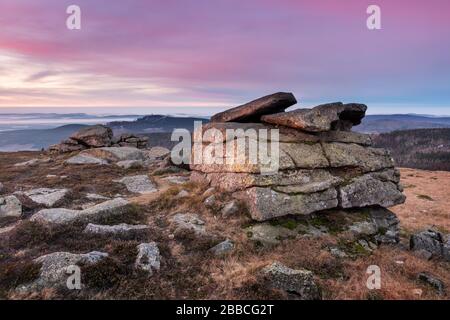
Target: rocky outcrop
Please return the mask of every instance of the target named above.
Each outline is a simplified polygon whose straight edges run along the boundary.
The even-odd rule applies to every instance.
[[[181,233],[179,232],[189,231],[193,232],[197,235],[206,235],[205,222],[199,218],[198,214],[188,213],[178,213],[171,218],[171,222],[175,225],[175,233]]]
[[[20,217],[22,213],[22,204],[18,198],[12,195],[11,196],[1,197],[0,198],[0,218],[11,217]]]
[[[263,274],[267,279],[271,287],[281,290],[293,295],[300,300],[321,300],[321,291],[314,281],[313,273],[310,271],[302,269],[292,269],[278,262],[275,262],[263,269]]]
[[[39,211],[30,218],[30,221],[53,224],[64,224],[76,221],[88,221],[102,217],[119,215],[127,212],[129,203],[127,200],[120,198],[115,198],[115,199],[106,201],[83,210],[77,210],[62,208],[44,209]]]
[[[126,133],[114,138],[112,128],[102,125],[94,125],[82,129],[72,134],[69,138],[49,147],[49,152],[62,153],[80,151],[87,149],[106,147],[131,147],[143,149],[147,147],[148,137]]]
[[[261,117],[258,109],[253,113],[252,108],[240,107],[225,112],[213,117],[213,121],[194,133],[194,144],[191,166],[191,181],[204,182],[222,191],[232,193],[234,197],[243,201],[247,206],[253,219],[262,221],[287,215],[303,215],[334,208],[348,209],[374,206],[389,207],[405,202],[400,183],[399,171],[394,168],[394,163],[388,151],[371,147],[370,136],[350,131],[351,127],[360,123],[365,114],[367,107],[361,104],[332,103],[309,109],[301,109],[290,112],[274,113],[273,109],[264,109],[266,113]],[[264,123],[248,123],[249,119],[259,119]],[[196,142],[199,137],[203,138],[201,143]],[[263,151],[266,158],[259,156]],[[265,96],[261,101],[267,101]]]
[[[142,136],[129,133],[124,133],[117,137],[112,138],[112,139],[111,143],[113,147],[133,147],[141,149],[145,149],[147,146],[149,138],[145,136]]]

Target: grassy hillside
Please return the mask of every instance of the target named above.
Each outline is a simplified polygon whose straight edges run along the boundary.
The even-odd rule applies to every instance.
[[[440,129],[421,129],[398,131],[373,135],[374,145],[378,147],[386,148],[390,150],[397,166],[422,169],[431,170],[441,170],[450,171],[450,128],[444,128]]]

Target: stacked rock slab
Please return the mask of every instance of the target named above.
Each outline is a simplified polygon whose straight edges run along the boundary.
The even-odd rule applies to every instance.
[[[210,163],[191,163],[191,180],[206,182],[222,191],[229,192],[246,203],[254,220],[262,221],[287,215],[307,214],[334,208],[356,208],[372,206],[390,207],[405,202],[405,197],[399,184],[400,176],[388,151],[371,147],[371,136],[351,131],[352,126],[358,125],[365,114],[367,107],[362,104],[329,103],[310,109],[300,109],[284,113],[286,108],[296,103],[294,96],[288,93],[278,93],[254,101],[240,107],[234,108],[212,117],[211,122],[194,132],[194,139],[202,138],[202,149],[193,148],[193,158],[198,157],[199,151],[204,158],[205,150],[217,150],[223,148],[219,156],[213,152],[215,159],[222,157],[221,161]],[[248,133],[261,132],[260,129],[267,129],[267,135],[257,135],[256,142],[267,142],[267,150],[271,149],[272,140],[271,131],[277,129],[279,133],[279,163],[278,170],[268,174],[264,163],[251,161],[248,151],[250,143],[255,140],[255,136]],[[242,162],[230,163],[229,156],[225,151],[229,142],[236,143],[244,138],[246,143],[245,154],[238,154],[246,159]],[[259,122],[248,122],[249,118]]]

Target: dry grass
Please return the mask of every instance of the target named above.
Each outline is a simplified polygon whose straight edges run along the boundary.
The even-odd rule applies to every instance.
[[[238,215],[225,219],[219,212],[221,206],[231,199],[228,194],[216,194],[218,205],[213,210],[205,207],[203,193],[208,186],[190,183],[180,186],[168,184],[160,176],[152,178],[158,184],[159,192],[130,198],[134,204],[126,215],[97,221],[104,224],[127,223],[147,223],[151,228],[150,233],[131,239],[117,239],[108,237],[88,236],[81,233],[85,225],[80,223],[57,227],[47,227],[26,222],[22,223],[13,231],[0,236],[0,298],[53,299],[57,298],[74,299],[288,299],[285,293],[268,288],[259,270],[274,261],[279,261],[292,268],[304,268],[313,271],[325,299],[447,299],[431,288],[418,281],[416,276],[420,272],[428,272],[440,278],[450,288],[450,276],[448,263],[420,259],[401,247],[382,246],[371,254],[359,254],[352,258],[339,259],[329,253],[329,246],[341,246],[348,240],[340,225],[347,220],[347,216],[317,216],[311,222],[320,225],[326,225],[330,231],[330,235],[319,238],[300,237],[288,240],[273,248],[260,247],[249,241],[244,229],[251,221],[244,207]],[[38,153],[0,154],[0,181],[5,184],[7,193],[33,187],[63,187],[72,189],[75,202],[87,191],[107,195],[128,194],[121,185],[111,181],[123,175],[147,172],[143,170],[127,171],[116,167],[83,166],[83,171],[61,163],[66,157],[32,168],[15,168],[12,164],[38,156]],[[407,233],[436,224],[440,229],[449,231],[449,200],[450,173],[402,169],[402,183],[411,187],[405,189],[408,198],[406,203],[394,209]],[[36,275],[36,266],[30,262],[38,256],[55,251],[86,252],[93,250],[108,252],[110,257],[97,265],[82,267],[82,281],[89,287],[78,292],[51,289],[25,295],[20,295],[10,290],[18,284],[32,280]],[[160,271],[150,277],[132,268],[137,253],[136,244],[149,241],[157,241],[162,257]],[[188,232],[175,234],[170,218],[180,212],[196,213],[205,222],[209,236],[200,237]],[[382,273],[382,290],[369,291],[366,287],[367,267],[374,264],[380,266]],[[226,238],[231,239],[236,246],[232,253],[219,257],[213,256],[207,249]],[[58,175],[68,175],[67,179],[46,179],[46,175],[53,172]],[[288,227],[293,223],[299,223],[296,219],[272,222]],[[176,195],[183,189],[189,192],[189,197],[177,199]],[[420,289],[424,292],[420,297],[414,293],[414,289]],[[433,201],[422,199],[419,195],[428,195]]]

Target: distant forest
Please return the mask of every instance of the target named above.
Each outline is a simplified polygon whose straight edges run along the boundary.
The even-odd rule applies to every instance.
[[[381,147],[390,150],[397,166],[429,170],[437,170],[450,171],[450,128],[443,128],[441,129],[419,129],[399,131],[395,131],[388,133],[376,134],[372,135],[375,147]]]

